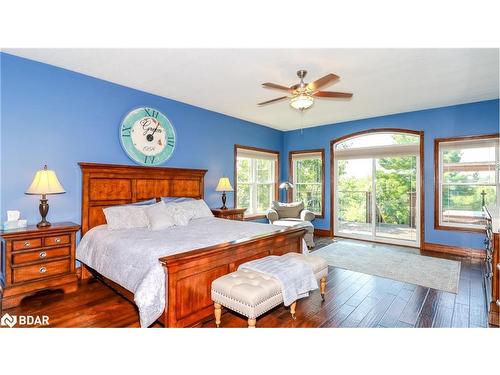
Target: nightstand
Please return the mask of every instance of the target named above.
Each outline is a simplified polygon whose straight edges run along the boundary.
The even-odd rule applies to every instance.
[[[3,290],[2,301],[2,310],[18,306],[23,298],[38,291],[46,289],[61,289],[65,292],[75,292],[78,286],[75,265],[76,234],[80,229],[80,225],[69,222],[63,223],[54,223],[49,227],[38,228],[34,225],[18,229],[0,231],[1,250],[0,263],[0,284]]]
[[[224,219],[235,220],[240,220],[240,221],[244,220],[244,213],[246,210],[246,208],[230,208],[226,209],[214,208],[215,209],[211,209],[211,210],[215,217]]]

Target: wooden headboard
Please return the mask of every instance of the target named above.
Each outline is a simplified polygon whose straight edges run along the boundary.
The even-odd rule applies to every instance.
[[[190,197],[202,200],[204,193],[204,176],[208,170],[198,169],[152,167],[90,163],[79,162],[82,173],[82,235],[95,226],[107,223],[102,209],[114,205],[131,203],[154,198],[158,200],[162,197]]]

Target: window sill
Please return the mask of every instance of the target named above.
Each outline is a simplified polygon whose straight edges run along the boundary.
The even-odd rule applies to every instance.
[[[461,227],[449,226],[439,225],[435,225],[434,229],[439,230],[457,231],[468,232],[479,233],[483,233],[487,230],[484,228],[473,228]]]

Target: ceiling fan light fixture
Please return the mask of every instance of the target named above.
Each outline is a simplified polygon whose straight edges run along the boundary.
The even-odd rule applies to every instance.
[[[309,95],[305,94],[301,94],[296,96],[295,96],[290,99],[290,106],[295,109],[300,110],[304,110],[309,108],[313,105],[314,101],[313,97]]]

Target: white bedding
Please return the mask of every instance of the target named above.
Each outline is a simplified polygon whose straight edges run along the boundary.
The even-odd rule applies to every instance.
[[[275,278],[280,281],[284,305],[288,306],[299,299],[309,296],[309,292],[318,289],[318,284],[311,266],[306,262],[293,257],[271,256],[258,259],[241,264],[237,269],[247,269],[262,273]]]
[[[150,325],[161,316],[165,306],[165,275],[162,267],[158,260],[163,256],[170,255],[257,235],[271,233],[283,229],[283,227],[259,223],[228,220],[211,217],[192,219],[188,226],[179,226],[163,230],[153,231],[146,228],[139,228],[120,230],[108,230],[106,225],[97,226],[86,233],[80,242],[76,250],[77,259],[133,293],[135,302],[139,310],[141,327],[146,327]]]

